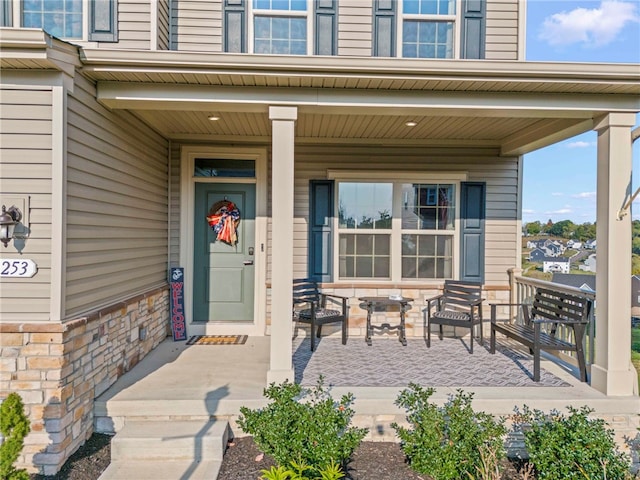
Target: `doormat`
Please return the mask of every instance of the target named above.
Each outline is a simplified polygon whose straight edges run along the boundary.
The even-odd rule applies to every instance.
[[[245,335],[197,335],[190,337],[186,344],[189,345],[235,345],[244,344],[249,336]]]

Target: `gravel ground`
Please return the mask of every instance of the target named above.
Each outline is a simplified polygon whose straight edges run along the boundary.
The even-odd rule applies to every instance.
[[[430,480],[427,476],[420,475],[412,471],[405,462],[405,458],[398,444],[387,442],[362,442],[356,450],[348,467],[348,476],[346,480]],[[58,474],[54,476],[31,475],[31,480],[97,480],[110,463],[110,444],[111,436],[96,433],[70,457]],[[263,469],[268,469],[275,464],[267,455],[257,462],[256,459],[261,453],[257,448],[251,437],[241,437],[230,442],[224,457],[218,480],[258,480]],[[525,477],[518,473],[515,463],[505,462],[505,471],[500,480],[521,480]],[[178,480],[176,479],[157,479],[161,480]]]

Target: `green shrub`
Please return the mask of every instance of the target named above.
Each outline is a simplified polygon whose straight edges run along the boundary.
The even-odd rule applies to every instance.
[[[325,470],[335,462],[344,467],[355,449],[367,433],[367,429],[349,427],[354,412],[351,406],[353,402],[353,394],[344,395],[339,402],[333,399],[329,393],[323,386],[322,376],[314,389],[304,389],[299,385],[286,381],[280,385],[272,384],[264,390],[264,395],[272,401],[264,408],[253,410],[241,406],[238,424],[243,431],[252,435],[258,447],[265,453],[273,457],[279,465],[289,468],[297,462],[317,471]]]
[[[435,391],[432,387],[426,389],[412,383],[399,396],[396,401],[397,405],[407,410],[407,418],[410,428],[401,427],[396,423],[392,424],[401,441],[401,447],[410,462],[411,468],[420,473],[429,475],[435,480],[458,480],[466,478],[477,478],[480,472],[496,471],[499,467],[499,463],[505,456],[503,437],[507,434],[503,419],[497,420],[492,416],[483,412],[474,412],[471,406],[472,394],[466,394],[459,389],[455,395],[450,396],[446,404],[440,407],[428,401]],[[490,460],[494,465],[486,464]]]
[[[588,417],[593,410],[585,406],[579,409],[568,407],[569,415],[564,415],[554,409],[547,415],[539,410],[531,410],[525,405],[522,412],[516,409],[515,427],[523,432],[531,463],[535,468],[537,480],[567,480],[602,479],[617,480],[627,478],[629,474],[630,462],[627,456],[619,451],[614,440],[613,430],[607,429],[603,419],[592,419]]]
[[[14,392],[9,394],[0,407],[0,431],[4,439],[2,445],[0,445],[0,478],[3,480],[29,480],[29,476],[25,469],[16,469],[13,464],[18,458],[24,446],[24,439],[30,430],[30,423],[28,418],[24,412],[24,407],[21,398],[17,393]]]
[[[273,467],[269,470],[261,470],[262,475],[260,479],[267,480],[309,480],[313,479],[326,480],[340,480],[346,476],[342,471],[340,465],[334,462],[322,468],[314,468],[302,463],[292,462],[290,469],[283,466]]]

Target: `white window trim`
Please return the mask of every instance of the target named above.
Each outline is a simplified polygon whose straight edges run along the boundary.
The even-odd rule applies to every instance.
[[[389,233],[391,237],[390,258],[391,263],[390,267],[391,279],[373,278],[369,279],[361,278],[353,278],[341,279],[339,269],[339,237],[340,233],[338,216],[334,215],[332,228],[333,254],[332,262],[334,275],[333,282],[337,284],[354,282],[378,284],[383,283],[396,284],[401,282],[405,284],[419,284],[433,279],[402,279],[401,270],[401,236],[403,232],[401,225],[402,191],[395,185],[405,183],[446,183],[455,185],[456,216],[454,222],[454,230],[428,231],[421,230],[420,233],[451,235],[453,239],[452,279],[459,278],[460,255],[460,211],[461,191],[460,184],[468,179],[468,172],[432,172],[424,171],[398,172],[378,171],[370,172],[339,170],[327,170],[327,179],[336,181],[336,187],[334,191],[334,205],[337,206],[339,201],[339,192],[338,183],[343,182],[376,182],[383,181],[394,184],[393,192],[392,219],[392,229],[383,231],[373,229],[366,232],[377,233]],[[404,229],[405,233],[411,230]]]
[[[89,20],[89,0],[82,0],[82,38],[77,38],[61,37],[62,40],[74,42],[88,42]],[[13,25],[22,28],[27,28],[22,25],[22,0],[12,0],[12,15]]]
[[[314,13],[313,4],[313,0],[307,0],[307,11],[279,10],[257,9],[253,9],[253,0],[247,0],[247,13],[248,17],[247,28],[248,52],[252,54],[255,53],[254,48],[254,40],[255,36],[254,27],[254,16],[282,17],[306,17],[307,22],[307,50],[306,55],[313,55],[315,33],[313,27]],[[282,55],[280,54],[267,54],[270,55]],[[294,55],[292,54],[283,54],[286,55]]]
[[[403,14],[403,0],[397,0],[397,36],[396,40],[397,50],[397,57],[403,58],[403,30],[404,20],[422,20],[427,21],[431,20],[445,22],[453,22],[454,26],[454,35],[452,48],[453,54],[452,59],[460,59],[461,32],[462,16],[462,0],[456,0],[455,7],[457,12],[453,15],[439,15],[407,14]],[[439,60],[437,57],[433,60]]]

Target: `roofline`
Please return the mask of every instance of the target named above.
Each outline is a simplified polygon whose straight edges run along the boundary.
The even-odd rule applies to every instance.
[[[271,55],[214,53],[173,51],[118,50],[84,48],[79,52],[85,69],[105,67],[132,67],[143,70],[150,69],[222,69],[242,74],[291,73],[318,75],[363,76],[398,78],[435,78],[448,79],[528,81],[537,80],[600,83],[640,81],[640,64],[628,63],[544,62],[497,60],[443,60],[431,59],[427,62],[423,59],[367,57],[309,56]]]
[[[23,59],[43,62],[43,52],[51,64],[57,63],[58,58],[47,53],[51,51],[65,52],[67,63],[71,62],[81,66],[84,71],[106,72],[110,71],[159,73],[164,72],[204,73],[208,70],[219,74],[266,75],[353,77],[385,79],[483,81],[532,83],[532,92],[538,82],[563,82],[589,84],[640,84],[640,64],[636,63],[541,62],[498,60],[451,60],[366,57],[312,56],[238,54],[174,51],[157,51],[93,48],[85,48],[56,38],[39,29],[2,27],[0,31],[0,59]],[[77,56],[73,61],[70,55]]]

